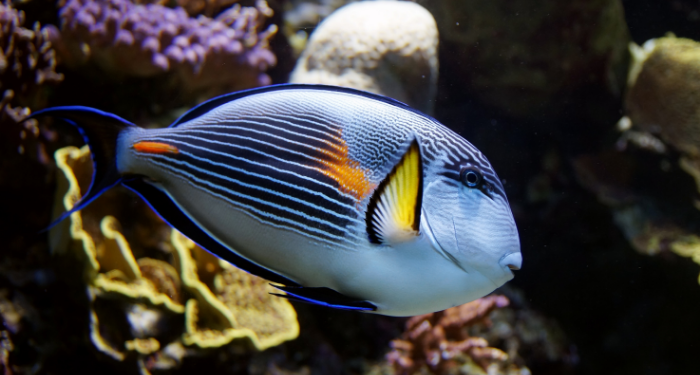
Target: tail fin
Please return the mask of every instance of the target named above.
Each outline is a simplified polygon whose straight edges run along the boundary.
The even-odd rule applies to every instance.
[[[117,170],[116,161],[116,154],[117,138],[121,131],[135,125],[115,115],[91,108],[79,106],[67,106],[50,108],[38,111],[32,114],[30,118],[49,116],[61,119],[77,127],[90,149],[92,155],[94,170],[91,183],[87,192],[73,208],[54,221],[46,230],[49,229],[72,213],[81,209],[86,206],[105,191],[121,182],[122,177]]]

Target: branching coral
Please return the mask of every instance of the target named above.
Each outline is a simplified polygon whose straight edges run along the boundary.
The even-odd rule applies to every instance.
[[[509,358],[508,354],[496,348],[489,347],[487,341],[480,337],[472,337],[467,332],[470,327],[476,324],[490,324],[489,315],[494,309],[506,307],[510,301],[504,296],[495,295],[482,298],[475,301],[439,312],[416,316],[408,320],[406,324],[406,331],[400,339],[392,341],[392,351],[387,354],[387,359],[399,374],[413,374],[426,367],[433,373],[442,374],[453,368],[460,366],[471,366],[478,373],[480,367],[484,371],[496,371],[508,373],[516,371],[516,367],[508,362]]]
[[[24,13],[13,9],[10,5],[0,4],[0,88],[5,91],[4,96],[13,95],[25,104],[31,101],[28,96],[35,93],[36,89],[44,83],[59,83],[64,77],[55,71],[56,64],[55,53],[49,40],[51,36],[52,29],[47,27],[41,28],[40,23],[35,23],[32,30],[23,27],[24,21]],[[8,94],[9,89],[13,94]]]
[[[24,28],[25,17],[23,12],[15,10],[8,4],[0,4],[0,91],[3,95],[0,99],[0,132],[4,141],[11,144],[10,149],[24,153],[26,146],[28,140],[35,140],[40,136],[36,121],[23,121],[30,113],[30,107],[36,107],[44,105],[40,88],[46,84],[55,84],[63,80],[63,76],[55,71],[56,65],[55,52],[50,41],[50,35],[53,29],[49,27],[42,28],[39,23],[35,23],[32,29]]]
[[[431,112],[436,90],[438,71],[437,47],[438,43],[437,27],[430,13],[422,7],[414,3],[387,1],[374,1],[350,4],[339,9],[323,21],[312,35],[295,68],[290,77],[290,83],[318,83],[352,87],[393,97],[426,112]]]
[[[133,76],[147,77],[169,72],[179,81],[181,91],[195,91],[215,87],[227,90],[233,90],[269,84],[271,79],[264,72],[277,61],[268,47],[268,41],[277,31],[275,24],[261,31],[264,21],[273,14],[265,1],[258,1],[256,7],[242,7],[237,4],[222,13],[215,20],[202,16],[193,19],[181,8],[171,9],[158,4],[138,5],[126,0],[68,0],[60,10],[61,26],[61,57],[70,65],[76,66],[91,60],[107,71]]]
[[[121,205],[119,192],[109,192],[82,210],[71,214],[69,219],[56,226],[51,233],[52,248],[61,254],[70,249],[77,251],[84,263],[85,279],[90,300],[90,336],[95,347],[115,360],[124,361],[134,352],[138,365],[144,371],[171,368],[178,365],[185,356],[201,353],[202,349],[220,348],[230,343],[260,351],[297,337],[299,329],[295,311],[288,301],[268,294],[271,288],[265,281],[235,268],[203,250],[173,229],[167,239],[166,247],[173,249],[170,262],[146,257],[142,248],[139,257],[135,256],[134,245],[129,243],[118,220],[107,213],[118,211],[117,207]],[[56,214],[72,208],[89,185],[92,167],[88,146],[78,149],[71,146],[56,151],[56,158],[59,174]],[[144,224],[157,233],[168,226],[158,219]],[[162,253],[152,255],[163,257]]]

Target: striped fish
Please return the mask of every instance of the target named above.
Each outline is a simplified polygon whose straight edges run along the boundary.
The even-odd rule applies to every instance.
[[[91,149],[95,166],[92,186],[74,210],[82,208],[110,187],[120,183],[140,195],[164,220],[210,252],[244,270],[274,282],[284,297],[327,306],[397,316],[408,316],[441,310],[479,298],[513,278],[512,269],[519,269],[522,261],[518,234],[502,184],[487,159],[478,149],[437,121],[393,99],[351,89],[316,85],[280,85],[234,93],[209,100],[188,112],[166,129],[142,129],[115,115],[85,107],[54,107],[35,113],[33,117],[51,115],[79,127]]]

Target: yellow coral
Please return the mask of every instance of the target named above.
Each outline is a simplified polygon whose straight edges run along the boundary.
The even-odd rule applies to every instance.
[[[91,285],[97,288],[99,292],[108,293],[112,292],[136,299],[146,299],[153,305],[163,305],[169,310],[176,313],[184,313],[184,306],[171,300],[169,296],[159,292],[151,281],[142,277],[141,272],[128,243],[120,231],[117,219],[111,216],[105,216],[100,223],[100,233],[90,233],[83,228],[82,211],[70,214],[70,237],[82,243],[82,252],[88,263],[88,278]],[[62,199],[65,211],[72,209],[81,198],[81,188],[78,176],[90,176],[92,172],[92,166],[89,149],[85,145],[81,150],[70,146],[59,150],[54,154],[58,166],[68,185]],[[97,244],[95,238],[101,238]]]
[[[700,264],[700,237],[693,235],[689,235],[680,238],[672,243],[670,247],[672,251],[679,255],[686,257],[691,258],[695,263]],[[700,275],[698,281],[700,284]]]
[[[145,339],[135,339],[126,341],[125,344],[126,349],[130,351],[135,351],[141,354],[150,354],[155,352],[160,349],[160,345],[159,341],[154,338],[149,338]]]
[[[101,332],[106,323],[100,321],[101,310],[95,307],[100,298],[125,301],[128,306],[144,306],[145,311],[163,310],[172,314],[185,314],[185,325],[180,327],[183,332],[181,338],[166,346],[185,344],[203,348],[219,347],[239,339],[260,351],[297,337],[299,329],[295,311],[288,301],[267,294],[272,290],[266,281],[236,269],[200,248],[173,229],[171,238],[173,265],[158,259],[144,258],[136,259],[117,219],[109,214],[118,206],[111,196],[99,198],[85,209],[71,214],[69,218],[52,229],[50,236],[52,249],[57,253],[76,250],[85,261],[85,277],[91,302],[90,321],[91,339],[96,348],[120,362],[128,356],[126,351],[133,351],[144,356],[161,351],[161,343],[143,331],[140,336],[117,343],[111,342]],[[56,151],[55,158],[59,171],[56,207],[54,213],[55,218],[73,208],[89,185],[92,174],[92,163],[89,150],[86,146],[82,148],[68,147]],[[144,367],[143,357],[138,357],[139,366]]]
[[[196,298],[187,301],[186,330],[183,339],[184,344],[202,347],[220,346],[239,338],[246,338],[257,350],[264,350],[297,337],[299,332],[295,311],[288,301],[269,294],[275,290],[262,279],[239,270],[213,256],[173,229],[172,242],[176,250],[176,264],[180,267],[183,283]],[[214,285],[207,285],[203,280],[212,280]],[[203,273],[210,276],[201,277]]]

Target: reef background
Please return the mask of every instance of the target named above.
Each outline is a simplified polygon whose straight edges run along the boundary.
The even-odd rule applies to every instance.
[[[547,32],[528,47],[531,60],[522,61],[552,75],[552,80],[533,87],[513,85],[489,89],[477,78],[489,79],[489,71],[472,72],[468,52],[485,59],[499,54],[508,32],[479,39],[483,55],[463,47],[457,37],[449,40],[439,17],[439,74],[432,115],[484,151],[503,180],[520,232],[525,266],[507,286],[494,293],[507,296],[517,318],[536,315],[541,325],[528,324],[537,346],[522,344],[516,364],[535,374],[697,374],[697,335],[700,331],[699,265],[671,251],[667,235],[652,256],[642,252],[620,224],[615,205],[605,199],[605,176],[632,169],[636,171],[621,194],[640,196],[635,203],[652,205],[664,223],[682,222],[692,227],[700,224],[700,212],[692,205],[698,194],[693,178],[677,165],[682,153],[674,149],[661,155],[630,146],[621,157],[607,159],[621,136],[615,125],[625,113],[625,82],[630,58],[624,51],[619,60],[606,66],[584,42],[601,37],[580,32],[581,38],[562,39],[568,45],[557,48],[562,32],[572,25],[590,25],[591,20],[577,17],[586,13],[567,10],[551,14],[569,17],[552,21]],[[83,144],[78,132],[66,124],[44,122],[27,124],[11,109],[73,104],[93,106],[147,126],[165,126],[185,110],[205,98],[234,89],[287,82],[296,62],[295,31],[312,32],[315,24],[299,26],[284,16],[301,12],[304,1],[269,0],[270,16],[258,19],[254,34],[269,39],[269,54],[250,54],[258,59],[239,81],[233,73],[230,85],[198,87],[171,59],[165,73],[151,74],[149,62],[119,71],[86,58],[87,63],[69,63],[70,50],[47,31],[43,38],[52,41],[59,58],[42,55],[50,74],[43,84],[16,85],[0,74],[1,90],[13,89],[13,97],[3,101],[0,135],[0,297],[0,368],[7,374],[58,374],[88,371],[103,373],[138,373],[138,368],[128,361],[116,362],[95,348],[90,339],[88,308],[81,268],[73,258],[51,254],[46,227],[51,221],[58,180],[53,154],[60,147]],[[237,374],[349,374],[402,372],[388,364],[392,342],[408,332],[406,319],[368,315],[294,304],[299,322],[299,338],[261,352],[230,345],[199,351],[172,368],[151,371],[176,373],[209,372]],[[601,39],[626,51],[628,38],[639,45],[672,31],[677,36],[700,41],[700,6],[691,0],[639,1],[591,1],[601,8],[621,3],[625,20]],[[12,7],[25,12],[24,28],[31,30],[35,22],[60,28],[59,6],[48,0],[13,2]],[[525,24],[536,15],[543,1],[517,1],[498,22],[503,29]],[[138,198],[121,190],[128,204],[119,218],[124,224],[130,213],[148,209]],[[232,2],[206,8],[190,5],[190,12],[215,18],[231,6]],[[344,2],[316,1],[316,17],[323,18]],[[561,62],[566,58],[574,68],[576,79],[560,79]],[[480,337],[493,337],[496,323],[469,331]],[[490,339],[489,344],[507,352],[508,340]],[[63,41],[79,40],[89,37],[78,33],[63,35]],[[494,322],[509,322],[497,311],[488,316]],[[241,6],[263,8],[258,1],[239,1]],[[434,373],[459,373],[453,367],[430,370]],[[544,356],[538,346],[555,348]],[[267,35],[270,25],[278,25],[278,32]],[[289,33],[283,29],[291,24],[300,28]],[[599,75],[602,64],[611,75]],[[554,50],[539,49],[550,41]],[[164,2],[171,7],[187,2]],[[537,60],[538,53],[552,59]],[[553,339],[552,330],[562,335]]]

